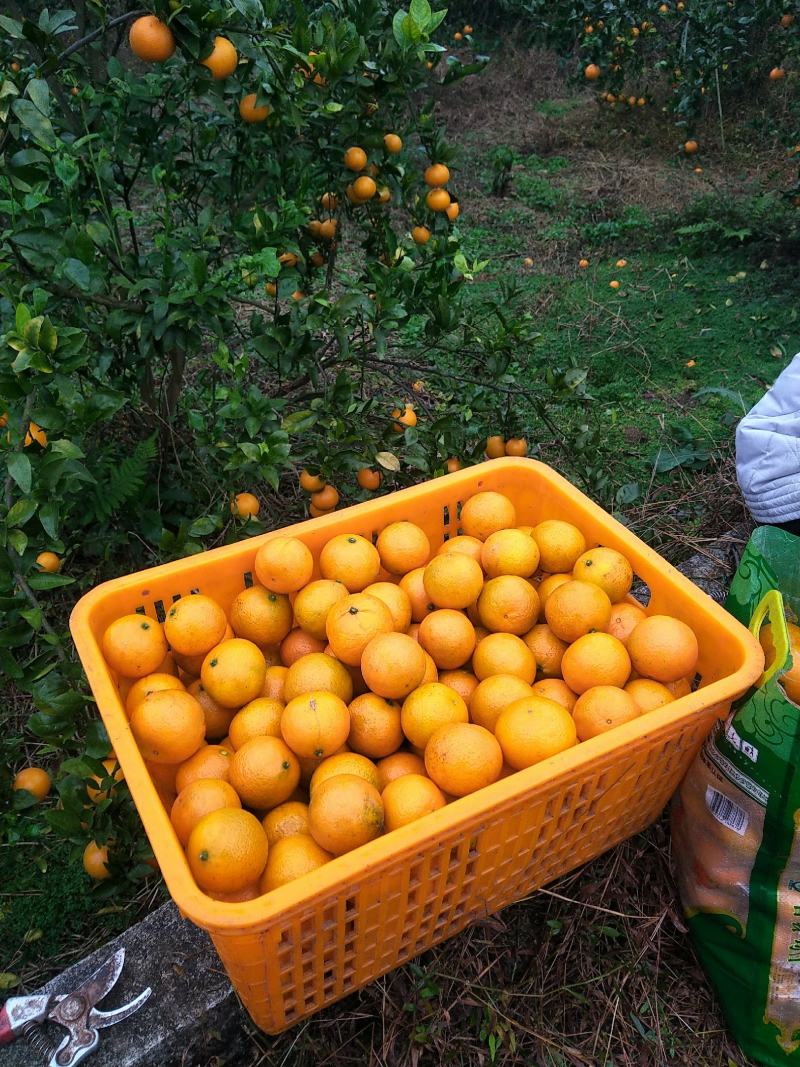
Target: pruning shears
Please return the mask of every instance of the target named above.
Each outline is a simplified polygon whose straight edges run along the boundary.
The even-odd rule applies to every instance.
[[[24,1036],[45,1058],[47,1067],[74,1067],[97,1048],[100,1039],[99,1030],[122,1021],[136,1012],[151,995],[151,987],[147,988],[127,1004],[108,1012],[99,1011],[95,1006],[112,989],[119,977],[124,963],[125,951],[122,947],[76,989],[66,995],[46,994],[10,998],[0,1010],[0,1046]],[[42,1028],[45,1022],[55,1022],[66,1028],[68,1032],[57,1047],[52,1047]]]

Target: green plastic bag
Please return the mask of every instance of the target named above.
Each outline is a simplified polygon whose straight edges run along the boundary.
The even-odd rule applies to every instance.
[[[792,666],[786,621],[796,623],[800,614],[800,539],[770,526],[754,532],[733,581],[725,607],[760,638],[766,653],[765,672],[755,687],[737,702],[725,722],[718,722],[682,783],[672,806],[673,850],[679,890],[698,957],[716,989],[730,1030],[747,1056],[768,1067],[800,1066],[800,708],[788,698],[780,680]]]

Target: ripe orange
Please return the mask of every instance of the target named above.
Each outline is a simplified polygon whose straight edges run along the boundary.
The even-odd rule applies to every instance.
[[[457,535],[446,540],[438,549],[436,555],[444,555],[452,552],[465,554],[479,563],[481,562],[483,545],[482,541],[476,537],[461,535]]]
[[[301,801],[290,800],[274,808],[261,820],[270,846],[275,845],[278,840],[298,835],[308,835],[308,805]]]
[[[230,723],[228,737],[233,748],[238,751],[252,737],[263,736],[281,737],[280,723],[285,703],[273,698],[258,696],[235,713]]]
[[[687,155],[691,155],[695,154],[698,150],[699,145],[697,141],[693,140],[689,140],[685,142],[684,147],[684,151]]]
[[[641,712],[631,695],[621,689],[606,685],[599,685],[585,691],[579,698],[573,710],[573,717],[578,739],[583,742],[640,716]]]
[[[266,668],[265,656],[253,641],[238,638],[234,638],[222,642],[210,651],[204,659],[201,670],[201,679],[205,688],[214,700],[223,707],[238,708],[259,696],[263,688]]]
[[[446,210],[447,217],[451,222],[458,218],[460,211],[459,203],[456,201],[451,201]]]
[[[235,711],[220,706],[206,691],[199,678],[190,684],[187,690],[199,703],[203,711],[205,719],[205,732],[206,740],[215,741],[227,736]]]
[[[369,467],[363,467],[357,473],[357,482],[359,486],[367,491],[374,492],[379,489],[382,481],[382,475],[379,471]]]
[[[451,457],[447,459],[445,466],[447,473],[452,474],[462,469],[462,464],[459,458],[455,457]]]
[[[347,149],[344,155],[344,163],[347,168],[356,172],[363,170],[366,166],[367,160],[367,156],[363,149],[356,146],[354,146]]]
[[[279,536],[271,538],[261,545],[256,554],[254,564],[256,575],[260,583],[272,592],[283,594],[299,591],[311,580],[314,564],[313,557],[308,547],[299,538]]]
[[[490,731],[479,725],[461,722],[442,725],[432,735],[425,748],[425,765],[430,778],[447,794],[458,797],[465,796],[498,780],[503,766],[503,753],[497,740]]]
[[[481,593],[483,586],[483,574],[480,564],[464,552],[450,551],[436,556],[423,570],[423,584],[427,597],[432,605],[440,608],[463,609],[474,603]]]
[[[493,578],[502,575],[515,575],[525,578],[532,576],[538,568],[540,554],[538,545],[534,538],[518,529],[504,529],[491,534],[482,545],[481,564],[487,576]]]
[[[505,455],[506,443],[503,435],[494,435],[487,437],[486,441],[485,450],[488,459],[499,458]]]
[[[368,692],[355,698],[349,705],[350,719],[350,728],[347,743],[354,752],[373,759],[379,759],[395,752],[400,746],[404,739],[401,723],[401,709],[400,704],[372,693]]]
[[[564,641],[571,642],[593,630],[601,631],[605,629],[610,619],[611,611],[611,603],[607,595],[597,586],[583,581],[571,580],[557,587],[547,599],[544,613],[547,622],[554,634]]]
[[[289,667],[284,686],[284,698],[287,703],[296,697],[317,690],[321,690],[332,693],[348,704],[353,697],[353,681],[345,665],[334,657],[321,652],[313,652],[299,658]]]
[[[347,706],[339,697],[322,689],[300,695],[289,702],[282,713],[281,724],[281,734],[293,752],[302,757],[324,757],[335,753],[347,740],[350,727],[350,718]]]
[[[386,785],[382,793],[386,833],[398,829],[444,806],[448,801],[437,785],[428,777],[422,774],[409,773],[395,779]]]
[[[175,779],[175,789],[179,793],[192,782],[201,779],[216,779],[228,781],[230,765],[233,751],[221,745],[203,745],[190,757],[179,765],[177,771]]]
[[[377,695],[391,699],[402,699],[420,685],[426,670],[426,658],[420,643],[402,633],[391,632],[379,634],[372,638],[364,648],[360,664],[362,675],[368,688]]]
[[[379,779],[377,767],[373,761],[362,754],[346,751],[342,751],[323,759],[313,773],[309,785],[309,794],[313,796],[316,789],[324,782],[336,776],[343,775],[353,775],[361,778],[378,789]]]
[[[579,267],[582,269],[587,269],[589,266],[589,262],[588,260],[584,258],[579,261]]]
[[[222,808],[241,808],[240,798],[229,782],[218,779],[198,779],[186,786],[178,795],[171,807],[170,819],[181,845],[185,848],[188,843],[192,830],[205,815]]]
[[[153,692],[139,704],[131,717],[130,724],[133,735],[145,760],[158,764],[171,763],[181,763],[195,753],[203,742],[205,734],[205,718],[200,704],[189,693],[173,690]]]
[[[445,670],[440,674],[438,679],[442,684],[446,685],[455,690],[469,707],[470,701],[479,683],[476,677],[469,671],[465,669],[454,669],[452,670]]]
[[[431,556],[431,547],[428,537],[420,527],[409,521],[399,521],[390,524],[382,530],[378,537],[376,544],[382,566],[392,574],[403,575],[414,569],[425,565]]]
[[[677,619],[664,615],[653,615],[638,624],[629,637],[627,647],[634,668],[639,675],[665,683],[677,681],[695,673],[699,651],[696,636],[689,626]]]
[[[400,137],[394,133],[388,133],[384,135],[383,141],[387,152],[391,154],[398,154],[402,149],[403,143]]]
[[[530,630],[522,639],[533,654],[535,659],[537,674],[545,678],[560,677],[563,656],[568,647],[567,642],[563,641],[555,635],[546,623],[539,623]]]
[[[279,256],[279,261],[284,267],[291,268],[296,267],[299,261],[299,256],[295,253],[290,251],[286,251]]]
[[[537,591],[527,580],[515,575],[507,574],[492,578],[486,582],[478,600],[478,611],[481,623],[492,632],[512,633],[521,636],[527,633],[538,620],[540,605]]]
[[[691,693],[692,691],[692,679],[686,678],[682,678],[672,682],[663,683],[668,690],[676,700]]]
[[[341,534],[335,536],[324,545],[319,558],[320,568],[323,578],[339,581],[352,593],[359,593],[368,585],[375,581],[380,571],[381,560],[377,549],[369,540],[357,534]]]
[[[255,585],[240,592],[232,602],[230,610],[231,625],[237,637],[250,641],[258,646],[279,644],[291,629],[293,612],[288,596],[270,591],[259,585]]]
[[[142,614],[135,613],[123,616],[110,624],[104,633],[101,644],[103,654],[109,666],[121,676],[127,678],[139,678],[157,671],[168,650],[162,627],[158,622]]]
[[[180,598],[169,608],[164,624],[164,633],[174,653],[187,656],[195,656],[204,655],[222,640],[227,624],[227,619],[223,610],[217,602],[210,597],[200,594],[196,594]]]
[[[246,123],[253,124],[261,123],[266,120],[270,113],[270,108],[267,104],[256,106],[257,94],[253,92],[244,96],[239,103],[239,112],[240,116]]]
[[[377,582],[366,587],[363,592],[380,600],[386,605],[390,612],[393,622],[393,629],[398,632],[405,633],[411,623],[412,608],[410,599],[405,590],[391,582]],[[297,607],[295,602],[295,612]]]
[[[215,892],[210,890],[206,891],[208,896],[215,900],[227,903],[237,903],[257,899],[262,893],[258,883],[254,883],[234,892],[228,893]]]
[[[647,617],[642,608],[626,601],[622,601],[618,603],[612,603],[612,611],[610,619],[605,631],[618,639],[627,645],[628,638],[636,625]]]
[[[234,807],[224,807],[205,815],[191,831],[187,848],[187,856],[190,868],[200,889],[226,893],[236,892],[258,880],[266,864],[269,847],[263,827],[253,814]]]
[[[628,680],[631,669],[631,661],[624,645],[616,638],[606,633],[596,632],[579,637],[564,653],[561,666],[563,679],[574,692],[580,694],[595,686],[601,685],[623,687]]]
[[[227,38],[217,35],[215,39],[212,51],[205,59],[201,60],[201,64],[211,71],[214,80],[222,80],[234,73],[238,64],[238,55],[234,46]]]
[[[357,201],[363,203],[373,198],[377,191],[377,185],[374,179],[368,175],[360,175],[354,182],[352,186],[353,195]]]
[[[136,680],[131,686],[128,692],[125,703],[126,713],[129,719],[137,706],[151,693],[164,690],[184,690],[185,686],[178,678],[173,675],[157,672]]]
[[[136,19],[132,24],[129,31],[129,44],[132,51],[138,58],[146,62],[164,62],[174,54],[176,46],[175,38],[169,26],[154,15],[145,15]]]
[[[58,573],[62,565],[62,560],[58,555],[50,551],[42,551],[36,558],[36,564],[41,570],[50,573]]]
[[[633,579],[633,571],[629,562],[623,555],[614,549],[599,547],[583,553],[576,562],[573,568],[573,575],[575,579],[595,584],[605,592],[613,604],[623,599],[629,592]]]
[[[434,212],[446,212],[451,203],[450,194],[444,188],[433,188],[428,193],[426,197],[426,203],[429,209]]]
[[[313,493],[318,492],[323,489],[326,484],[325,480],[317,474],[313,474],[306,469],[301,472],[299,479],[299,483],[302,489],[309,493]]]
[[[107,865],[109,856],[108,847],[98,845],[95,841],[91,841],[86,846],[83,853],[82,861],[85,872],[95,881],[100,881],[110,877],[110,872]]]
[[[534,693],[508,706],[500,715],[495,726],[495,734],[500,744],[506,762],[516,770],[522,770],[571,747],[577,743],[576,729],[571,715],[562,705]]]
[[[412,228],[410,232],[413,240],[418,245],[424,245],[430,240],[431,232],[428,228],[422,225],[419,225]]]
[[[536,671],[536,662],[533,654],[523,640],[515,635],[504,633],[493,633],[478,641],[471,661],[476,676],[481,680],[497,674],[514,674],[529,684],[533,683]]]
[[[265,869],[259,883],[260,893],[266,893],[289,883],[319,868],[333,858],[332,854],[321,847],[307,834],[283,837],[271,845]]]
[[[377,598],[364,593],[356,593],[335,604],[328,614],[326,625],[327,636],[334,655],[344,663],[359,667],[364,650],[371,639],[382,633],[390,633],[393,629],[393,622],[391,614],[385,603]]]
[[[463,505],[460,519],[464,534],[476,537],[484,542],[492,533],[516,525],[516,511],[511,501],[502,494],[490,491],[478,493],[467,500]]]
[[[283,665],[288,668],[300,658],[311,653],[328,651],[327,642],[312,636],[298,627],[290,631],[280,644],[280,659]]]
[[[276,297],[278,290],[277,285],[273,282],[265,282],[265,291],[269,296]]]
[[[35,767],[25,767],[15,775],[12,787],[14,791],[26,791],[33,795],[40,803],[48,794],[51,787],[51,777],[43,768]]]
[[[424,652],[426,659],[426,671],[422,679],[421,686],[433,682],[437,682],[439,678],[438,669],[434,661],[428,652]]]
[[[461,611],[450,609],[439,609],[426,616],[420,624],[418,639],[420,644],[430,655],[439,669],[450,670],[460,667],[468,661],[474,650],[476,642],[474,626]]]
[[[319,234],[320,238],[326,241],[333,241],[336,235],[338,227],[338,221],[332,217],[321,222],[319,230]]]
[[[785,70],[779,67],[775,67],[770,70],[769,77],[771,81],[782,80],[785,76]]]
[[[550,519],[542,522],[534,527],[533,535],[540,549],[540,566],[542,570],[551,575],[571,572],[578,559],[586,549],[586,543],[582,533],[573,525],[562,520]]]
[[[787,28],[792,25],[795,20],[795,16],[791,13],[787,13],[782,15],[780,20],[780,24],[782,28]]]
[[[567,711],[572,711],[578,697],[561,678],[546,678],[534,683],[532,688],[534,693],[553,701],[565,707]]]
[[[447,184],[450,178],[450,173],[448,167],[443,164],[433,164],[426,169],[424,176],[425,183],[430,187],[434,188],[443,186]]]
[[[335,604],[347,597],[349,590],[340,582],[324,578],[309,583],[296,594],[293,607],[296,622],[306,633],[319,640],[327,640],[325,627],[328,613]]]
[[[281,738],[266,736],[252,737],[236,750],[230,762],[229,781],[246,806],[259,809],[269,809],[285,802],[297,787],[300,779],[300,766],[295,755]]]
[[[403,433],[406,428],[412,428],[416,426],[418,421],[416,413],[412,405],[408,402],[402,412],[397,408],[392,411],[391,417],[396,420],[393,424],[394,431],[398,433]]]
[[[470,720],[488,730],[493,731],[500,714],[511,704],[531,694],[532,690],[529,683],[516,675],[506,674],[495,674],[484,679],[478,685],[469,701]]]
[[[467,722],[469,717],[467,707],[462,698],[453,689],[438,682],[430,682],[422,685],[408,696],[404,701],[401,713],[401,723],[404,734],[415,748],[423,749],[434,732],[441,725],[454,722]]]
[[[285,704],[285,682],[288,672],[288,668],[282,665],[275,665],[273,666],[268,666],[265,675],[265,680],[262,692],[262,696],[271,698]]]
[[[624,687],[624,691],[633,698],[641,713],[654,710],[674,701],[676,696],[663,684],[650,679],[638,678],[628,682]]]
[[[379,788],[382,792],[389,783],[405,775],[412,774],[425,775],[425,767],[423,759],[414,753],[407,751],[398,751],[386,757],[378,762],[377,767],[379,782]]]
[[[176,795],[175,782],[178,766],[178,764],[158,764],[145,761],[145,765],[150,776],[154,784],[160,795],[165,794],[171,794],[174,801]]]
[[[435,605],[431,602],[425,587],[424,576],[430,565],[424,568],[416,568],[400,579],[399,586],[409,598],[412,612],[412,620],[416,623],[421,623],[422,619],[434,609]]]
[[[506,443],[506,455],[514,457],[525,457],[528,453],[528,442],[523,438],[511,438]]]
[[[546,603],[553,591],[559,587],[572,579],[571,574],[556,573],[547,575],[538,582],[537,589],[540,599],[540,606],[542,611],[544,611]]]
[[[236,495],[230,503],[230,511],[232,515],[244,519],[255,516],[259,513],[260,507],[260,503],[258,499],[254,494],[248,492],[244,492]]]
[[[584,75],[587,80],[594,81],[598,79],[601,74],[601,70],[599,66],[593,63],[589,63],[584,70]]]
[[[356,775],[341,774],[322,782],[315,790],[309,805],[309,826],[312,838],[323,848],[334,855],[341,855],[372,840],[383,832],[384,824],[383,805],[379,791],[372,785]]]

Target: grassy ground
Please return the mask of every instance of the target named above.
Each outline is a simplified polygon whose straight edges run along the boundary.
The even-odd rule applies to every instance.
[[[782,240],[784,206],[764,191],[781,187],[786,156],[777,140],[755,136],[759,105],[729,125],[724,153],[709,128],[698,174],[674,152],[675,131],[657,113],[637,112],[635,126],[627,117],[598,112],[592,98],[573,95],[547,54],[505,48],[480,79],[457,84],[441,94],[440,109],[462,151],[456,178],[469,256],[491,259],[474,286],[497,293],[500,303],[513,283],[541,333],[533,350],[519,352],[507,429],[525,433],[537,451],[616,509],[634,528],[676,560],[745,521],[732,467],[732,426],[800,346],[796,298],[796,250]],[[665,821],[541,893],[481,923],[281,1038],[252,1034],[252,1064],[534,1064],[549,1067],[690,1064],[694,1067],[743,1067],[746,1062],[726,1037],[719,1011],[690,950],[670,874],[668,829]],[[7,876],[10,846],[0,844],[0,912],[12,969],[29,987],[112,934],[164,896],[157,885],[104,907],[89,890],[69,846],[46,839],[25,844],[32,858],[13,882]],[[553,425],[525,393],[543,394],[548,367],[567,370],[580,386]],[[508,149],[507,177],[495,155],[499,148]]]

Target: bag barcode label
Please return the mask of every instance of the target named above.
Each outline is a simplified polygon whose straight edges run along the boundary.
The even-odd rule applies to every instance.
[[[726,795],[710,786],[706,788],[706,803],[710,812],[720,823],[741,836],[746,832],[749,819],[746,811],[730,799]]]

